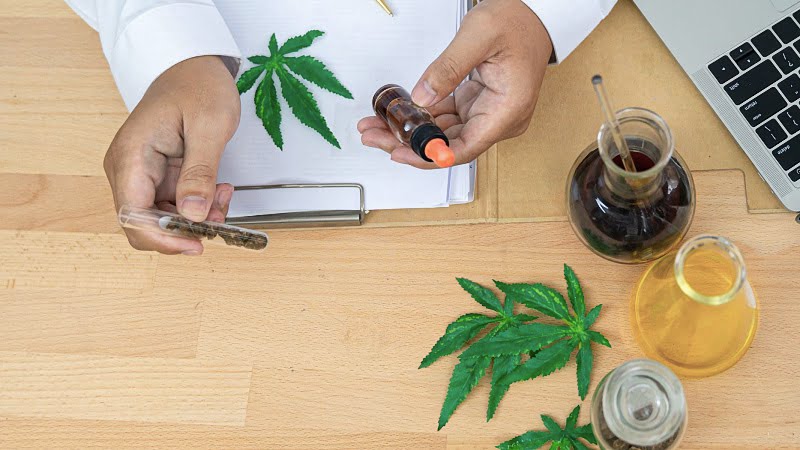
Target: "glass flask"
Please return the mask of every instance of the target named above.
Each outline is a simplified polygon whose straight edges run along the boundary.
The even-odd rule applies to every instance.
[[[688,419],[687,408],[683,388],[677,376],[666,367],[658,362],[646,359],[637,359],[625,363],[605,376],[598,386],[592,398],[591,421],[594,434],[602,450],[669,450],[678,448],[687,428]]]
[[[601,127],[597,141],[581,154],[572,168],[567,185],[568,217],[575,233],[584,244],[601,257],[620,263],[640,263],[654,260],[669,252],[686,234],[693,218],[695,202],[695,192],[692,177],[685,163],[675,150],[672,134],[666,122],[654,112],[640,108],[628,108],[618,112],[621,133],[630,149],[637,171],[629,172],[624,169],[619,152],[607,124]]]
[[[631,305],[631,317],[633,330],[639,344],[646,355],[667,365],[681,376],[696,377],[710,376],[728,369],[741,359],[750,347],[758,326],[759,314],[755,295],[747,279],[745,265],[738,249],[726,238],[714,236],[700,236],[686,242],[679,250],[655,262],[644,274],[635,289]]]

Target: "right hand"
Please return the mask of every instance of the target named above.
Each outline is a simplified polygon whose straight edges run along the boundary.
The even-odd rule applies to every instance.
[[[455,153],[457,165],[468,163],[497,143],[523,134],[529,126],[535,110],[546,69],[552,53],[552,42],[540,18],[521,0],[485,0],[468,13],[453,41],[428,68],[412,92],[412,98],[415,103],[428,109],[450,140],[450,146]],[[393,161],[425,169],[437,169],[437,165],[425,161],[397,139],[382,120],[373,116],[361,120],[357,125],[364,145],[383,149],[390,154]],[[471,74],[470,80],[461,84]]]
[[[233,192],[233,185],[216,183],[219,161],[226,145],[237,129],[240,117],[240,99],[233,77],[219,56],[202,56],[183,61],[170,68],[151,84],[144,96],[117,133],[105,156],[104,167],[111,186],[117,210],[124,205],[145,208],[155,208],[180,214],[190,220],[224,222]],[[167,254],[201,255],[204,249],[199,241],[168,236],[157,233],[124,229],[130,244],[138,250],[152,250]]]

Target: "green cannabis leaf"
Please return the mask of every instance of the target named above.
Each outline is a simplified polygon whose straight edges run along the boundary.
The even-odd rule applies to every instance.
[[[563,450],[589,450],[579,439],[582,439],[596,446],[597,442],[593,433],[591,423],[578,427],[577,422],[580,411],[580,406],[576,406],[570,414],[563,430],[551,417],[544,415],[540,417],[548,431],[529,431],[497,446],[501,450],[534,450],[540,448],[549,442],[552,442],[550,449]]]
[[[327,91],[348,99],[353,99],[352,94],[322,62],[310,56],[286,56],[311,46],[315,39],[325,34],[321,31],[313,30],[303,35],[290,38],[279,48],[276,35],[271,36],[268,47],[271,56],[255,55],[247,59],[256,66],[244,72],[236,83],[240,95],[253,87],[262,74],[266,74],[256,90],[254,99],[256,114],[276,146],[283,150],[284,142],[280,127],[282,122],[281,109],[274,77],[277,76],[281,87],[281,93],[293,114],[300,122],[316,131],[328,142],[337,148],[341,146],[322,115],[316,100],[310,91],[297,77],[302,78]]]
[[[573,353],[577,349],[577,385],[580,398],[584,400],[588,392],[593,358],[591,343],[593,342],[610,347],[610,343],[602,334],[590,329],[599,315],[603,305],[598,305],[586,314],[585,300],[578,278],[569,266],[564,265],[564,275],[567,283],[569,299],[575,314],[570,313],[567,303],[559,292],[541,284],[508,284],[496,281],[497,287],[515,301],[549,316],[562,321],[565,325],[547,326],[540,324],[536,327],[529,326],[512,331],[508,330],[499,334],[481,348],[475,350],[467,356],[467,352],[460,357],[496,356],[540,351],[498,381],[503,385],[548,375],[564,367]]]
[[[507,297],[504,304],[488,289],[467,279],[457,278],[459,285],[481,305],[498,314],[492,316],[474,313],[463,315],[447,326],[445,333],[437,342],[420,364],[420,368],[426,368],[442,357],[456,352],[491,324],[495,325],[484,338],[477,341],[474,345],[478,345],[506,330],[515,328],[537,319],[537,317],[526,314],[514,314],[514,301]],[[445,425],[455,410],[477,384],[491,365],[493,379],[497,379],[514,369],[520,363],[519,355],[506,355],[499,358],[489,356],[462,360],[453,371],[446,397],[440,414],[439,430]],[[508,386],[493,383],[487,416],[487,420],[493,416],[497,406],[507,390]]]
[[[583,292],[577,277],[571,268],[565,264],[564,271],[570,302],[576,314],[571,313],[565,299],[556,291],[540,284],[507,284],[495,280],[496,286],[507,295],[503,304],[491,290],[463,278],[457,279],[458,283],[477,302],[498,315],[487,315],[474,313],[461,316],[448,326],[445,332],[422,362],[420,368],[428,367],[438,359],[458,351],[490,325],[496,325],[481,339],[474,342],[459,355],[459,362],[454,368],[439,418],[439,429],[445,426],[456,409],[466,398],[491,366],[492,375],[487,414],[487,421],[493,417],[499,404],[512,383],[547,375],[564,367],[576,349],[578,392],[582,399],[587,396],[593,359],[591,341],[610,347],[609,341],[601,334],[589,329],[598,318],[602,305],[598,305],[587,314]],[[518,303],[561,321],[559,325],[532,323],[538,317],[522,313],[514,314],[514,303]]]

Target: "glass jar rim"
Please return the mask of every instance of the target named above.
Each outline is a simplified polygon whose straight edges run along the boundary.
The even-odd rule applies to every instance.
[[[745,263],[740,251],[730,240],[722,236],[704,235],[699,235],[685,242],[678,251],[675,258],[674,267],[675,276],[679,286],[684,293],[695,301],[708,305],[717,306],[725,304],[731,301],[743,287],[746,281],[747,275]],[[684,275],[685,262],[690,254],[701,247],[710,244],[723,249],[738,271],[735,281],[729,290],[722,294],[713,296],[705,295],[696,290],[686,279]]]
[[[670,128],[664,119],[656,113],[649,109],[638,107],[629,107],[617,111],[616,114],[621,125],[627,122],[638,120],[644,122],[649,121],[653,122],[658,129],[663,132],[666,142],[666,149],[663,149],[659,159],[654,166],[647,170],[639,172],[629,172],[615,163],[609,153],[606,145],[603,145],[603,137],[610,133],[610,125],[605,121],[601,126],[597,136],[597,142],[600,155],[607,169],[617,175],[630,179],[650,179],[662,172],[669,162],[674,152],[674,139]]]
[[[642,358],[628,361],[611,372],[603,382],[602,391],[603,413],[610,431],[623,440],[637,446],[652,446],[663,442],[680,431],[685,426],[688,414],[684,390],[679,378],[666,366],[654,360]],[[638,386],[631,384],[632,379],[637,379],[648,381],[653,392],[657,392],[664,397],[661,412],[667,415],[662,416],[655,422],[642,427],[624,406],[624,401],[630,388]]]

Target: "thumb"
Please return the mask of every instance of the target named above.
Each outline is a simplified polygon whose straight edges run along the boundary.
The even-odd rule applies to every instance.
[[[197,222],[206,221],[216,193],[216,184],[218,165],[226,144],[226,142],[217,138],[187,134],[185,138],[185,147],[183,161],[176,187],[176,204],[179,213],[188,219]]]
[[[488,36],[486,30],[482,30],[468,15],[452,42],[445,50],[428,68],[412,91],[412,100],[417,104],[424,107],[432,106],[453,93],[458,86],[467,78],[472,70],[490,57],[492,38]]]

